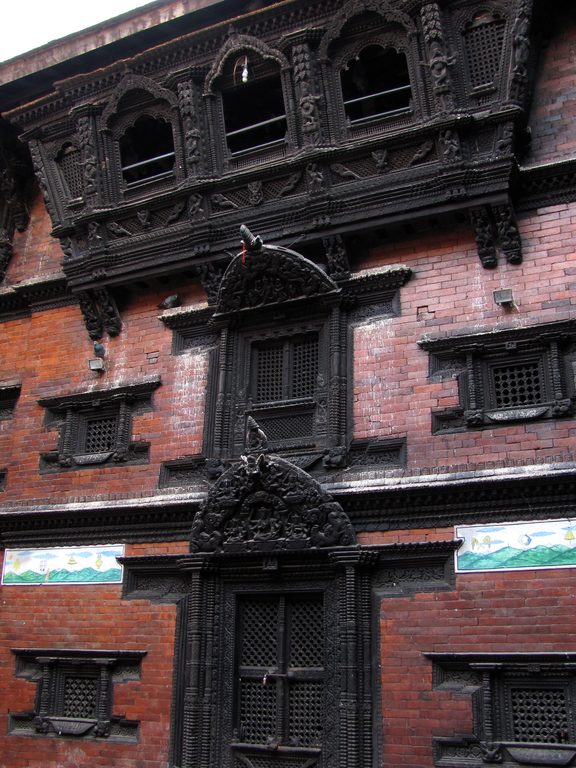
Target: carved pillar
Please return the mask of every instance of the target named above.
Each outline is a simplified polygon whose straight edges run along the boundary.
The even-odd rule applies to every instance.
[[[85,203],[89,208],[100,207],[105,201],[102,191],[102,183],[98,147],[98,140],[99,132],[98,117],[101,112],[101,107],[94,105],[88,104],[71,111],[76,120],[78,137],[82,159]]]
[[[322,139],[321,120],[319,107],[321,100],[320,92],[312,64],[312,57],[310,45],[305,36],[300,35],[293,42],[292,54],[293,68],[293,76],[296,94],[296,103],[298,108],[299,122],[303,145],[312,147],[321,143]]]
[[[330,320],[330,349],[331,353],[330,368],[330,387],[328,429],[328,442],[331,447],[342,446],[346,445],[346,397],[347,389],[346,362],[344,357],[346,326],[345,317],[340,307],[333,307]]]
[[[201,133],[198,116],[197,98],[193,81],[188,79],[178,83],[177,88],[180,114],[183,126],[185,159],[186,163],[186,176],[194,178],[201,175],[201,156],[200,151]]]
[[[227,385],[231,368],[230,353],[230,342],[228,328],[223,328],[221,332],[219,352],[219,366],[218,370],[216,404],[214,423],[214,435],[216,436],[213,451],[214,456],[220,458],[224,456],[230,448],[229,443],[230,439],[228,434],[229,418],[227,415],[229,398],[228,389]]]
[[[359,736],[360,693],[358,669],[358,628],[359,624],[358,583],[359,578],[358,567],[362,560],[362,553],[358,551],[342,550],[331,555],[331,559],[335,566],[341,569],[338,581],[338,625],[340,648],[340,660],[339,745],[339,768],[361,768]]]
[[[203,635],[206,625],[204,614],[204,595],[203,591],[204,581],[202,572],[205,566],[206,557],[202,555],[187,556],[185,569],[189,576],[189,594],[187,598],[187,616],[184,685],[184,706],[182,728],[182,756],[180,768],[199,768],[205,766],[206,762],[203,758],[203,744],[207,743],[207,734],[202,734],[203,716],[202,695],[203,683],[206,678],[204,664],[207,660],[203,647]]]
[[[512,31],[512,57],[509,81],[509,99],[515,103],[523,101],[525,96],[528,77],[528,66],[530,55],[530,44],[529,33],[532,14],[533,0],[519,0],[518,10]]]
[[[454,98],[449,70],[449,66],[454,63],[453,57],[449,55],[442,27],[442,16],[440,7],[437,2],[428,2],[421,8],[421,18],[433,91],[436,102],[440,111],[445,112],[454,109]]]

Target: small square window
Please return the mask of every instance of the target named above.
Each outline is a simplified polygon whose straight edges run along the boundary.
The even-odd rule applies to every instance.
[[[47,427],[60,427],[60,436],[57,450],[41,455],[40,472],[58,471],[64,468],[77,468],[93,465],[102,465],[120,462],[141,463],[148,460],[148,443],[131,442],[132,420],[134,410],[150,409],[152,391],[160,384],[159,378],[118,389],[40,400],[39,404],[47,409]]]
[[[19,735],[34,735],[115,738],[134,741],[137,736],[138,723],[113,714],[113,687],[115,683],[139,679],[141,659],[146,652],[132,651],[122,651],[115,653],[110,651],[48,650],[17,649],[13,651],[17,658],[16,675],[37,684],[36,704],[33,712],[13,713],[10,718],[10,732]]]
[[[432,414],[433,432],[438,433],[470,428],[491,427],[512,422],[569,416],[573,415],[575,395],[573,383],[573,373],[576,350],[571,322],[554,324],[469,336],[420,341],[420,346],[430,352],[430,374],[432,379],[457,378],[460,405]]]
[[[449,757],[457,753],[472,768],[479,768],[487,763],[499,763],[507,765],[536,765],[541,766],[568,765],[576,754],[576,723],[574,713],[576,682],[573,653],[511,654],[432,654],[427,655],[433,662],[434,689],[449,691],[453,694],[468,693],[472,700],[474,731],[473,735],[462,737],[438,737],[434,739],[437,765],[448,765]]]

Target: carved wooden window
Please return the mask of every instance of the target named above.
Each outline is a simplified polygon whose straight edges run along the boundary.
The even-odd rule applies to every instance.
[[[319,753],[322,741],[324,712],[324,651],[325,637],[323,600],[322,595],[284,595],[280,596],[243,596],[238,605],[239,614],[237,660],[235,675],[234,739],[233,750],[241,754],[243,750],[252,750],[257,746],[265,750],[282,748],[283,755],[301,757],[306,753],[313,755]]]
[[[466,27],[463,35],[469,79],[473,89],[483,91],[495,87],[496,81],[501,71],[506,22],[505,19],[491,12],[484,11],[477,14]]]
[[[253,388],[256,401],[261,402],[285,400],[293,398],[309,398],[314,394],[318,372],[318,334],[313,334],[253,344]]]
[[[244,365],[248,362],[249,392],[246,414],[252,416],[267,436],[270,446],[278,449],[312,445],[316,442],[319,391],[318,380],[327,381],[325,366],[324,333],[316,332],[268,338],[248,338],[249,348]]]
[[[36,650],[14,650],[17,660],[16,676],[38,683],[34,712],[11,714],[10,731],[18,735],[41,734],[56,736],[69,736],[116,737],[135,741],[139,723],[126,720],[112,713],[114,682],[139,679],[139,666],[144,652],[135,652]]]
[[[84,189],[84,181],[82,160],[80,149],[69,143],[63,146],[56,158],[56,162],[62,177],[69,193],[70,197],[75,198],[83,197]]]
[[[131,186],[141,182],[164,178],[172,174],[175,162],[175,155],[172,125],[167,121],[147,115],[142,115],[125,132],[119,140],[122,173],[125,184]]]
[[[57,450],[42,454],[40,466],[42,472],[57,471],[63,468],[78,468],[86,466],[110,464],[119,462],[142,463],[148,460],[148,443],[131,442],[133,410],[149,407],[151,393],[159,385],[159,379],[148,382],[105,392],[88,393],[60,398],[52,398],[39,401],[48,411],[47,427],[60,427],[60,436]]]
[[[570,323],[559,323],[546,326],[462,337],[423,341],[419,345],[431,352],[430,371],[432,378],[457,377],[460,405],[433,414],[433,431],[440,432],[462,428],[493,426],[512,422],[572,415],[574,402],[574,348]]]
[[[287,130],[287,123],[282,84],[279,72],[269,64],[252,55],[245,54],[236,59],[231,72],[223,81],[221,91],[226,141],[229,152],[234,156],[250,151],[271,148],[285,143]]]
[[[346,116],[351,124],[358,124],[369,119],[398,116],[410,110],[412,95],[409,72],[405,54],[390,48],[386,49],[379,45],[369,45],[347,62],[341,72],[342,92]]]
[[[511,765],[537,764],[543,766],[569,763],[576,754],[576,680],[573,654],[427,654],[434,662],[434,688],[456,692],[465,691],[471,694],[474,718],[474,736],[464,738],[464,742],[470,751],[470,768],[483,765],[487,762]],[[460,749],[459,756],[464,757],[461,738],[435,738],[439,765],[454,747]]]

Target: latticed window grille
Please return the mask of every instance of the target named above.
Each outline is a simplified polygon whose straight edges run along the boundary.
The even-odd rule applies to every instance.
[[[318,336],[314,334],[305,336],[276,340],[255,345],[254,350],[255,384],[255,394],[257,402],[268,402],[296,398],[313,397],[318,374],[319,356]]]
[[[541,361],[533,360],[511,364],[501,365],[495,365],[491,367],[493,402],[494,407],[499,408],[517,407],[538,404],[546,400]]]
[[[512,687],[509,692],[512,721],[512,736],[515,741],[549,743],[564,743],[571,741],[570,730],[568,693],[565,688]]]
[[[325,640],[323,599],[321,595],[280,595],[267,598],[243,597],[239,604],[239,647],[236,677],[236,715],[235,732],[240,743],[265,745],[276,744],[301,748],[320,748],[322,738],[324,702],[324,652]]]
[[[115,449],[117,443],[118,431],[118,415],[110,415],[104,417],[90,418],[86,420],[85,440],[84,449],[85,453],[102,453],[111,451]]]
[[[492,15],[485,14],[475,19],[464,31],[464,49],[466,53],[470,80],[474,89],[493,85],[500,70],[506,23],[504,19]]]
[[[69,192],[72,197],[82,197],[84,189],[83,169],[80,151],[72,145],[68,145],[58,154],[57,163],[65,182]]]
[[[65,717],[86,718],[94,718],[96,714],[98,691],[98,683],[97,679],[93,677],[75,676],[66,676],[64,683],[64,692],[63,713]]]

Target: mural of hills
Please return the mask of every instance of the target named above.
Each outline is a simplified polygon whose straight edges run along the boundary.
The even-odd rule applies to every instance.
[[[109,582],[116,583],[121,583],[122,579],[122,572],[120,568],[112,568],[104,571],[100,571],[90,567],[87,567],[80,570],[70,571],[62,569],[58,570],[50,571],[47,579],[45,574],[29,570],[19,574],[12,572],[5,573],[4,578],[4,584],[51,584]]]
[[[509,568],[553,567],[576,565],[576,547],[556,544],[551,546],[541,545],[523,550],[508,546],[502,548],[492,553],[482,552],[475,553],[468,551],[458,555],[458,570],[489,570]]]

